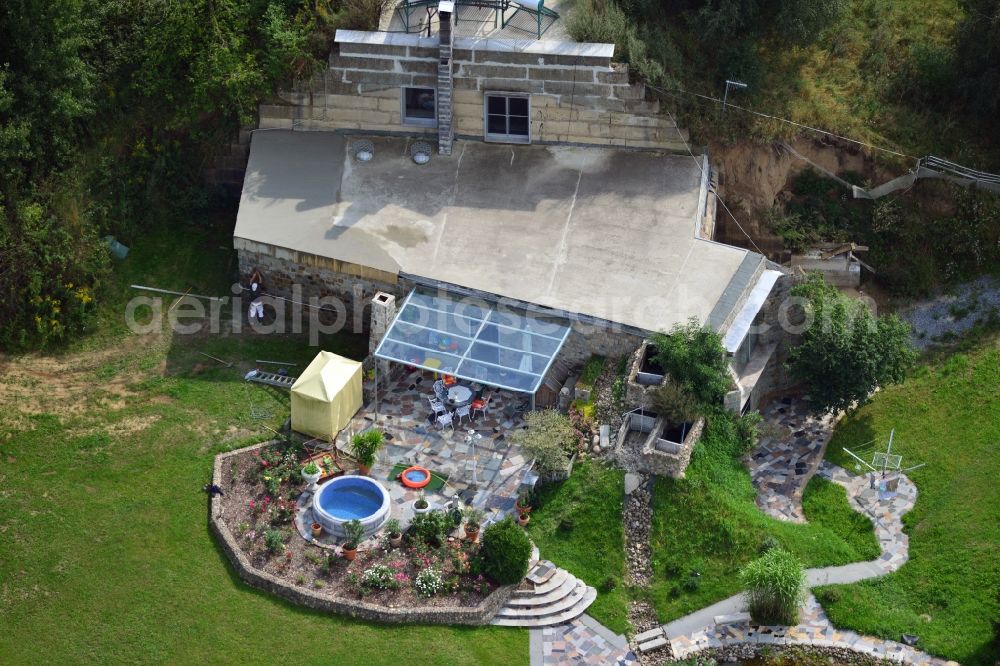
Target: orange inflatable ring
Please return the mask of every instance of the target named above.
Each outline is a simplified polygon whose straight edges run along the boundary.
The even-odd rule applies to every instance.
[[[399,477],[404,486],[414,489],[422,488],[429,484],[431,477],[431,472],[425,468],[420,466],[411,466],[400,473]]]

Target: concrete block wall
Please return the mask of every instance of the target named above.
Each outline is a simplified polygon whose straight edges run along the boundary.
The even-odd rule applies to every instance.
[[[453,47],[453,111],[455,135],[465,138],[484,139],[484,92],[529,93],[530,97],[532,142],[586,144],[684,151],[687,134],[666,117],[659,115],[659,102],[646,100],[643,84],[630,84],[627,68],[611,61],[614,45],[563,42],[499,40],[456,38]],[[260,105],[260,127],[312,130],[344,130],[436,136],[437,129],[402,124],[401,86],[438,87],[439,38],[391,33],[338,31],[336,49],[329,59],[329,67],[309,81],[297,82],[293,90],[280,94],[280,103]]]

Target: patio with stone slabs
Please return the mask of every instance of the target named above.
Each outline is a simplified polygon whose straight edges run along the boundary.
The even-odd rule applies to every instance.
[[[388,490],[392,504],[390,516],[398,519],[405,528],[414,517],[413,503],[422,494],[433,509],[442,509],[457,496],[464,503],[487,513],[483,525],[513,513],[518,494],[532,464],[508,438],[511,431],[524,427],[524,415],[529,406],[528,397],[495,389],[486,414],[450,427],[440,428],[431,422],[428,398],[432,393],[433,375],[428,372],[407,372],[379,391],[377,417],[374,401],[363,407],[336,439],[335,445],[339,452],[350,453],[349,441],[353,434],[376,426],[386,434],[386,440],[369,475]],[[387,477],[397,464],[422,466],[434,473],[448,476],[445,484],[436,491],[421,491],[409,488]],[[300,535],[309,542],[330,547],[338,543],[326,534],[314,541],[310,529],[312,522],[311,493],[305,492],[299,496],[295,525]],[[373,384],[366,382],[366,395],[370,394]],[[356,472],[346,465],[348,474]]]
[[[822,460],[833,429],[834,419],[828,415],[818,416],[811,414],[804,398],[786,398],[770,405],[763,413],[765,427],[757,446],[746,460],[754,486],[758,489],[757,505],[767,514],[780,520],[798,523],[805,523],[801,500],[805,487]]]

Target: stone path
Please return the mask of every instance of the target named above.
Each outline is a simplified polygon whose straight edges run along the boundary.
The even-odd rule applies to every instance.
[[[743,614],[745,601],[741,593],[662,626],[669,639],[674,658],[684,658],[702,650],[747,644],[770,645],[800,645],[845,648],[880,658],[920,665],[939,665],[951,663],[897,642],[859,635],[855,632],[839,630],[834,627],[814,597],[810,594],[800,612],[800,624],[790,627],[753,625]],[[872,520],[882,553],[876,560],[835,567],[806,569],[808,587],[826,584],[845,584],[890,573],[903,565],[908,560],[908,537],[903,531],[902,516],[912,508],[916,500],[917,489],[909,479],[901,475],[897,494],[884,497],[872,487],[869,476],[856,476],[824,460],[817,471],[820,475],[846,488],[851,506]]]
[[[531,666],[552,666],[570,664],[581,666],[630,666],[637,663],[635,655],[629,648],[627,639],[623,636],[617,635],[586,614],[571,622],[564,624],[531,631],[529,639]]]
[[[803,524],[805,519],[801,506],[801,498],[806,485],[822,460],[835,422],[831,416],[816,417],[810,414],[805,401],[800,399],[787,398],[773,404],[765,410],[761,436],[758,445],[747,461],[753,482],[758,491],[757,504],[767,514],[778,519]]]

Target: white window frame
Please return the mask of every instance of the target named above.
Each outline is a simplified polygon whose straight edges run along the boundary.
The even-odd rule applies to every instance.
[[[526,144],[531,144],[531,93],[525,93],[497,91],[484,92],[483,105],[484,140],[488,142]],[[489,97],[498,97],[526,99],[528,104],[527,117],[527,135],[489,133]],[[509,104],[507,116],[509,129]]]
[[[436,128],[438,125],[438,92],[436,88],[425,86],[400,86],[401,124],[411,126]],[[427,118],[416,118],[407,116],[407,105],[406,94],[408,90],[432,91],[434,96],[434,117],[429,119]]]

